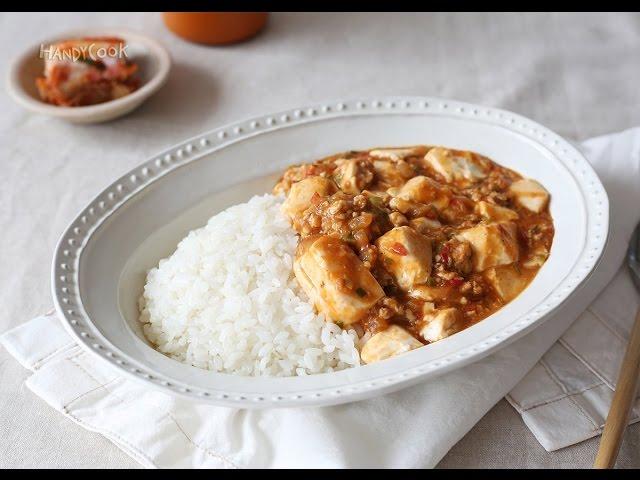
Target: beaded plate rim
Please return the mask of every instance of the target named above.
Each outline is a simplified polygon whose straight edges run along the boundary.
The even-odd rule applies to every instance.
[[[596,173],[582,154],[566,140],[545,127],[520,115],[505,110],[434,97],[382,97],[378,98],[336,101],[264,115],[225,125],[192,137],[161,152],[123,175],[100,193],[82,210],[63,232],[54,251],[51,288],[56,310],[66,329],[85,350],[108,362],[129,377],[143,382],[152,387],[201,401],[246,408],[287,406],[326,405],[349,402],[398,389],[416,383],[437,369],[439,374],[462,366],[487,355],[501,346],[507,340],[524,334],[543,318],[553,312],[586,280],[601,258],[608,238],[609,222],[609,204],[606,192]],[[253,394],[198,388],[164,377],[124,354],[101,335],[83,308],[77,271],[82,251],[94,231],[121,206],[158,179],[183,165],[251,136],[295,125],[329,118],[363,115],[386,115],[399,113],[438,115],[468,118],[500,126],[526,137],[549,150],[571,173],[583,196],[587,222],[587,239],[578,261],[552,294],[522,317],[478,344],[464,348],[407,370],[338,388],[327,387],[280,395]]]

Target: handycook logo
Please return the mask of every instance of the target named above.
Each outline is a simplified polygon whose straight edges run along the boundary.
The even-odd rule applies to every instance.
[[[85,59],[118,58],[127,58],[127,45],[120,43],[106,46],[103,44],[88,43],[77,45],[61,47],[57,45],[48,45],[40,44],[40,58],[45,58],[49,60],[68,61],[76,61]]]

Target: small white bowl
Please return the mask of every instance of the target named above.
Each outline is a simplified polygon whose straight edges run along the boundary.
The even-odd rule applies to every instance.
[[[57,106],[46,103],[40,99],[34,80],[44,72],[44,59],[39,56],[40,44],[30,48],[14,60],[9,67],[6,84],[7,91],[15,101],[30,111],[60,118],[73,123],[97,123],[111,120],[131,112],[157,91],[166,82],[171,64],[170,57],[166,49],[157,42],[145,36],[125,30],[105,29],[97,29],[74,31],[61,34],[42,42],[44,46],[60,40],[91,36],[115,36],[123,39],[128,46],[127,53],[130,59],[139,65],[138,75],[141,81],[140,87],[130,94],[118,99],[90,106],[70,107]]]

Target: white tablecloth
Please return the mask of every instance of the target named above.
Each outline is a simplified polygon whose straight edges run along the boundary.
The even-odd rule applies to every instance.
[[[360,95],[399,94],[445,96],[514,110],[544,123],[567,137],[579,139],[640,124],[639,62],[635,61],[640,43],[640,16],[627,14],[587,15],[544,14],[512,15],[431,14],[417,15],[276,14],[264,34],[250,42],[227,48],[204,48],[177,40],[163,28],[158,14],[1,14],[0,52],[6,60],[17,50],[65,29],[91,25],[124,26],[142,31],[166,43],[176,62],[166,87],[138,111],[119,121],[97,126],[73,126],[24,112],[4,95],[0,98],[0,150],[4,170],[0,178],[0,247],[3,267],[0,271],[0,332],[24,321],[49,308],[49,262],[54,243],[69,219],[110,180],[169,144],[219,124],[252,115],[330,99]],[[62,418],[20,386],[27,373],[0,351],[0,466],[133,466],[133,462],[100,437],[84,431]],[[442,460],[442,466],[589,466],[598,442],[593,440],[552,454],[543,451],[515,413],[503,402],[497,406]],[[638,467],[639,425],[630,428],[618,465]]]

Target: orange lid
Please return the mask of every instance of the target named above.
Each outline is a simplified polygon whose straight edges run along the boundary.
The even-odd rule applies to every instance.
[[[244,40],[257,34],[264,26],[269,14],[265,12],[164,12],[163,17],[164,23],[172,32],[189,41],[211,45],[232,43]]]

